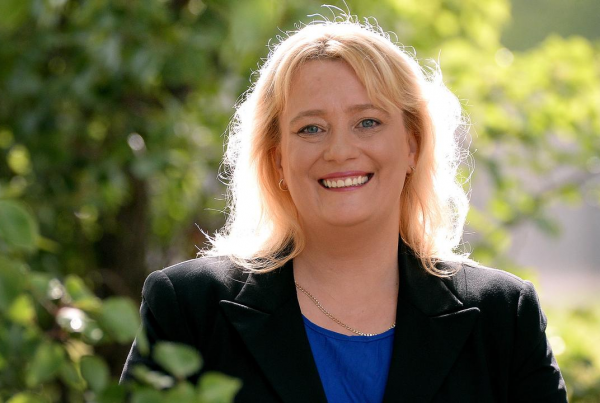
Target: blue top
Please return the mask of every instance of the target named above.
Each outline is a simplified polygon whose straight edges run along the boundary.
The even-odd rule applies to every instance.
[[[346,403],[350,402],[371,403],[382,403],[391,359],[394,336],[394,328],[375,336],[349,336],[334,332],[316,325],[303,316],[306,331],[308,338],[326,396],[329,403]]]

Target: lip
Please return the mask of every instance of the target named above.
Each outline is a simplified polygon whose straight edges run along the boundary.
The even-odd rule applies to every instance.
[[[328,190],[328,191],[341,192],[353,191],[361,188],[368,184],[374,175],[375,174],[363,171],[345,171],[343,172],[337,172],[331,173],[325,176],[318,180],[319,183],[322,188]],[[367,181],[363,184],[352,186],[337,188],[329,188],[324,185],[323,181],[329,179],[342,179],[350,177],[362,177],[367,176]]]
[[[319,181],[323,180],[324,179],[339,179],[348,177],[363,176],[369,176],[369,177],[373,175],[372,173],[364,171],[345,171],[343,172],[334,172],[326,175],[320,178]]]

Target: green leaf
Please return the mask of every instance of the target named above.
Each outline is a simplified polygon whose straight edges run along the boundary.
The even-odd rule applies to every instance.
[[[542,216],[538,216],[533,219],[533,221],[537,226],[537,227],[546,234],[553,237],[559,237],[561,230],[560,226],[556,222],[556,221],[550,218]]]
[[[59,344],[45,341],[38,346],[30,366],[27,370],[26,377],[26,383],[29,387],[33,387],[39,384],[53,379],[56,374],[65,361],[65,354],[64,350]]]
[[[36,297],[41,298],[48,299],[49,295],[50,282],[53,280],[53,276],[49,273],[31,272],[28,276],[31,288],[33,293]]]
[[[25,282],[25,278],[21,264],[10,260],[0,255],[0,312],[5,312],[17,296],[24,290]]]
[[[147,356],[149,353],[150,349],[148,339],[144,328],[140,327],[135,339],[136,346],[138,350],[142,356]]]
[[[0,3],[0,29],[5,29],[12,30],[16,28],[25,21],[28,15],[31,3],[30,0],[2,0]]]
[[[153,354],[154,360],[162,366],[166,370],[177,378],[182,379],[193,374],[199,370],[202,364],[201,358],[199,354],[194,348],[185,345],[167,342],[161,342],[156,345]]]
[[[12,201],[4,200],[0,200],[0,238],[4,239],[7,244],[21,249],[34,250],[38,233],[37,223],[31,214],[19,203]]]
[[[12,171],[19,175],[26,175],[31,172],[31,159],[30,154],[26,147],[20,144],[16,144],[10,149],[6,159],[8,165]]]
[[[81,278],[77,276],[73,275],[68,275],[64,281],[64,285],[68,293],[74,301],[78,301],[82,299],[88,298],[94,295],[87,287]]]
[[[20,393],[14,396],[6,402],[9,403],[47,403],[47,400],[39,396],[32,393],[26,392],[22,393]]]
[[[102,392],[98,397],[97,403],[122,403],[126,401],[126,391],[124,386],[114,382],[111,382]]]
[[[140,325],[140,321],[136,306],[128,299],[120,297],[107,298],[103,304],[101,311],[101,324],[109,333],[113,337],[120,343],[130,343],[135,337]]]
[[[35,320],[36,315],[35,310],[34,303],[31,297],[27,294],[22,294],[16,298],[11,305],[8,311],[8,318],[15,322],[24,326],[31,325]]]
[[[582,191],[577,184],[567,184],[560,189],[560,196],[562,200],[569,204],[573,205],[577,205],[582,202],[583,194],[582,196]]]
[[[98,326],[98,322],[93,320],[89,319],[83,329],[82,336],[83,334],[83,340],[88,343],[92,344],[96,344],[100,342],[105,338],[105,334],[102,329]]]
[[[174,379],[170,376],[169,376],[157,371],[151,371],[146,367],[142,365],[136,365],[133,369],[133,374],[136,379],[144,383],[152,386],[156,389],[163,389],[172,387],[174,383]]]
[[[85,356],[81,358],[80,367],[82,376],[93,391],[97,393],[101,392],[108,384],[110,373],[108,366],[101,358],[94,356]]]
[[[164,401],[160,392],[152,389],[145,388],[135,391],[131,403],[160,403]],[[172,400],[168,400],[169,402]],[[180,403],[182,402],[177,402]]]
[[[102,302],[88,288],[80,277],[73,275],[68,275],[64,282],[65,289],[73,301],[73,305],[83,310],[90,312],[100,311]]]
[[[235,378],[216,372],[207,372],[200,379],[198,387],[198,392],[202,402],[211,403],[228,403],[233,402],[234,397],[242,386],[242,382]]]
[[[82,378],[72,362],[65,360],[59,371],[59,375],[62,380],[73,389],[81,391],[85,388],[85,384]]]
[[[165,400],[169,402],[186,403],[198,403],[198,397],[194,388],[191,384],[187,382],[183,382],[178,384],[172,389],[168,391],[167,396]]]

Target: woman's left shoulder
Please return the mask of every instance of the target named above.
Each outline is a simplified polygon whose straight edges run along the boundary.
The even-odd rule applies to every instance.
[[[532,283],[513,274],[502,270],[488,267],[469,262],[453,263],[452,266],[457,270],[454,275],[444,280],[453,290],[461,301],[467,306],[507,308],[516,308],[525,303],[538,307],[539,303],[536,291]]]

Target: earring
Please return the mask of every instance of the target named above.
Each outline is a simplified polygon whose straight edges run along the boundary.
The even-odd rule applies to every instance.
[[[278,185],[280,190],[283,191],[288,191],[288,189],[286,186],[285,188],[283,187],[284,181],[283,177],[279,182]]]
[[[415,166],[413,166],[411,165],[410,167],[413,173],[416,169]]]

